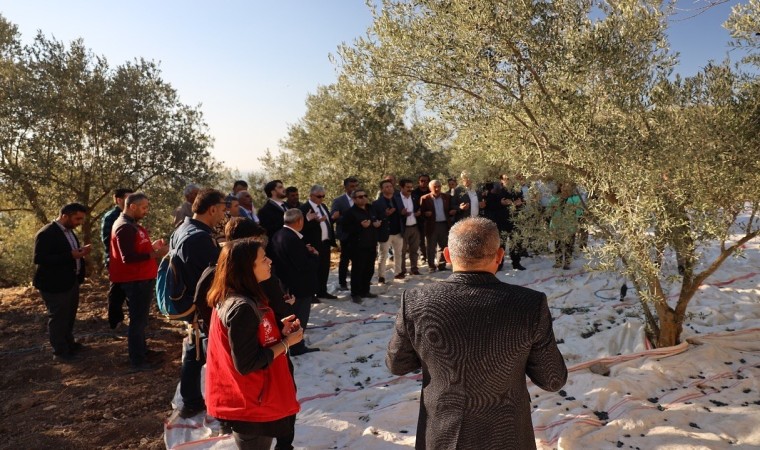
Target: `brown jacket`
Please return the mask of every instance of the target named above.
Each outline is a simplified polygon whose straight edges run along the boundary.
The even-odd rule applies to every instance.
[[[435,213],[434,198],[432,193],[428,193],[420,198],[420,210],[425,217],[424,224],[424,229],[425,235],[430,235],[433,233],[435,226]],[[444,213],[446,216],[447,225],[450,227],[453,223],[455,216],[451,214],[451,210],[456,211],[456,206],[451,203],[451,197],[445,193],[441,193],[440,196],[443,201],[443,205]],[[425,213],[429,211],[432,212],[432,216],[427,217]]]

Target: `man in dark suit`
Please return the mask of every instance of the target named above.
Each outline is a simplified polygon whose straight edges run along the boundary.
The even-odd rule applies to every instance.
[[[358,180],[353,177],[349,177],[343,180],[343,184],[345,193],[333,200],[330,210],[332,222],[336,224],[335,234],[340,243],[340,257],[338,274],[339,282],[339,290],[348,290],[347,284],[348,268],[350,257],[348,252],[345,247],[347,236],[343,231],[342,222],[342,217],[353,205],[353,201],[352,194],[358,186]]]
[[[374,211],[369,205],[368,195],[365,190],[358,188],[352,193],[354,204],[343,216],[343,229],[346,234],[346,249],[351,259],[351,286],[352,302],[362,303],[362,297],[369,298],[374,298],[378,295],[370,293],[370,284],[374,271],[374,262],[376,257],[378,238],[378,230],[382,224],[381,218],[377,217]]]
[[[444,281],[410,289],[403,293],[394,331],[388,346],[386,363],[393,374],[400,375],[422,369],[423,375],[416,448],[476,448],[480,449],[535,448],[529,396],[525,380],[526,374],[536,386],[548,391],[558,391],[567,381],[567,370],[552,330],[552,321],[545,294],[530,289],[500,282],[494,274],[504,255],[496,225],[486,218],[468,218],[452,226],[445,256],[455,272]]]
[[[295,297],[294,312],[304,330],[307,328],[312,300],[317,290],[317,276],[319,264],[319,256],[317,250],[305,242],[300,232],[304,225],[304,218],[302,212],[298,209],[289,209],[284,214],[284,227],[273,235],[269,243],[271,250],[268,254],[273,262],[273,266],[285,289],[285,293]],[[290,348],[290,354],[294,356],[320,350],[316,348],[308,348],[303,340]]]
[[[430,272],[446,269],[446,262],[443,256],[443,250],[447,245],[448,233],[454,217],[457,211],[456,206],[452,203],[449,195],[441,192],[441,183],[437,180],[432,180],[429,185],[430,189],[430,193],[423,196],[420,200],[420,210],[425,218],[424,229],[425,233],[427,261]],[[436,246],[439,247],[438,265],[435,264]]]
[[[259,224],[267,230],[267,234],[270,238],[283,227],[283,213],[289,209],[285,202],[286,198],[284,186],[281,180],[274,180],[267,183],[263,189],[268,199],[264,205],[258,211]]]
[[[323,186],[319,185],[313,185],[310,190],[309,200],[304,203],[300,208],[305,218],[305,222],[302,232],[305,242],[315,248],[319,254],[318,282],[317,297],[327,299],[336,299],[336,296],[327,292],[327,281],[329,276],[330,266],[330,255],[331,247],[335,245],[335,241],[334,232],[332,228],[332,221],[328,212],[327,208],[324,204],[325,190]]]
[[[76,359],[75,354],[82,348],[82,344],[74,341],[73,330],[79,302],[79,286],[85,278],[85,258],[91,251],[91,245],[81,246],[73,230],[83,223],[88,207],[78,203],[71,203],[63,207],[58,218],[40,229],[35,236],[34,255],[34,262],[37,266],[33,281],[34,286],[38,289],[48,311],[48,327],[50,343],[53,349],[54,361],[71,362]]]

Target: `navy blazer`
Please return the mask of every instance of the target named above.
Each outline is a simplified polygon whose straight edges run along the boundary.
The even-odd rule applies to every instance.
[[[64,292],[70,289],[77,283],[82,283],[85,277],[85,261],[82,257],[82,267],[79,274],[76,273],[76,260],[71,256],[72,249],[67,238],[57,223],[51,222],[40,229],[35,236],[34,255],[34,262],[37,266],[33,281],[34,286],[41,291],[55,293]],[[75,234],[75,240],[78,247],[80,243]]]
[[[319,262],[319,256],[312,253],[307,249],[304,239],[299,238],[293,230],[282,227],[269,241],[271,249],[268,253],[273,262],[274,268],[284,287],[288,289],[292,295],[298,298],[309,297],[315,295],[317,291],[317,277]]]
[[[347,211],[352,207],[345,193],[344,194],[334,199],[331,206],[330,212],[331,217],[336,210],[340,213],[340,217],[336,221],[336,225],[335,234],[338,239],[344,242],[348,237],[347,233],[343,232],[343,224],[342,226],[343,217]]]

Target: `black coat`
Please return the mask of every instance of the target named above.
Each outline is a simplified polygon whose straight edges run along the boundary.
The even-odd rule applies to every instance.
[[[526,288],[503,283],[489,272],[456,272],[444,281],[407,290],[403,294],[394,332],[389,343],[386,363],[393,374],[402,375],[422,368],[423,379],[416,448],[421,449],[534,449],[535,445],[526,375],[540,388],[556,392],[566,383],[567,369],[556,344],[546,297],[543,293]]]
[[[306,217],[309,212],[314,212],[314,210],[309,202],[307,200],[300,208],[304,217],[304,226],[301,232],[304,236],[304,240],[309,244],[318,249],[322,240],[322,234],[320,222],[316,220],[309,221]],[[327,215],[328,240],[332,246],[336,246],[332,220],[330,216],[328,208],[323,204],[324,209],[320,212]]]
[[[284,225],[284,210],[276,204],[269,198],[266,203],[258,210],[257,215],[261,226],[267,230],[267,236],[271,239],[277,231],[279,231]]]
[[[305,241],[297,236],[295,232],[288,228],[284,228],[276,232],[269,242],[272,251],[268,254],[272,260],[276,273],[285,289],[291,294],[298,298],[309,297],[315,295],[317,291],[317,273],[319,262],[319,256],[308,251]]]
[[[371,224],[366,228],[361,225],[361,221],[368,220],[372,222],[381,218],[376,215],[370,204],[364,209],[360,208],[354,204],[342,217],[342,230],[346,236],[345,242],[350,250],[365,249],[375,249],[378,242],[378,229]]]
[[[57,223],[51,222],[39,230],[35,236],[34,255],[34,262],[37,266],[33,280],[34,286],[41,291],[55,293],[64,292],[70,289],[77,283],[82,283],[85,277],[85,263],[83,258],[80,273],[76,275],[76,260],[71,256],[72,249],[66,236]],[[74,236],[78,247],[80,241]]]

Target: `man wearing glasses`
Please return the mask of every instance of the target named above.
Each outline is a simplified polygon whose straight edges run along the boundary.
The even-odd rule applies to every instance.
[[[335,295],[328,293],[327,284],[330,268],[330,255],[331,247],[336,245],[331,219],[327,208],[324,204],[325,190],[322,185],[313,185],[310,190],[309,200],[300,207],[305,219],[302,231],[304,241],[318,251],[319,257],[317,297],[325,299],[337,299]]]
[[[216,264],[220,250],[213,236],[213,228],[225,218],[226,206],[225,194],[217,190],[203,189],[198,194],[193,204],[193,217],[185,219],[172,235],[170,242],[170,251],[174,251],[182,262],[180,269],[185,289],[183,298],[193,299],[197,283],[205,269],[211,265]],[[183,341],[184,356],[181,369],[180,392],[183,404],[178,415],[183,418],[193,417],[206,409],[201,389],[201,369],[205,362],[205,356],[199,348],[201,337],[190,331]]]
[[[377,296],[370,293],[370,284],[374,271],[374,262],[376,257],[378,238],[378,228],[382,225],[382,220],[373,214],[372,209],[368,207],[368,197],[366,191],[359,188],[352,193],[354,204],[345,214],[342,220],[342,228],[347,237],[345,242],[351,261],[351,286],[352,302],[361,303],[363,298],[373,298]]]

